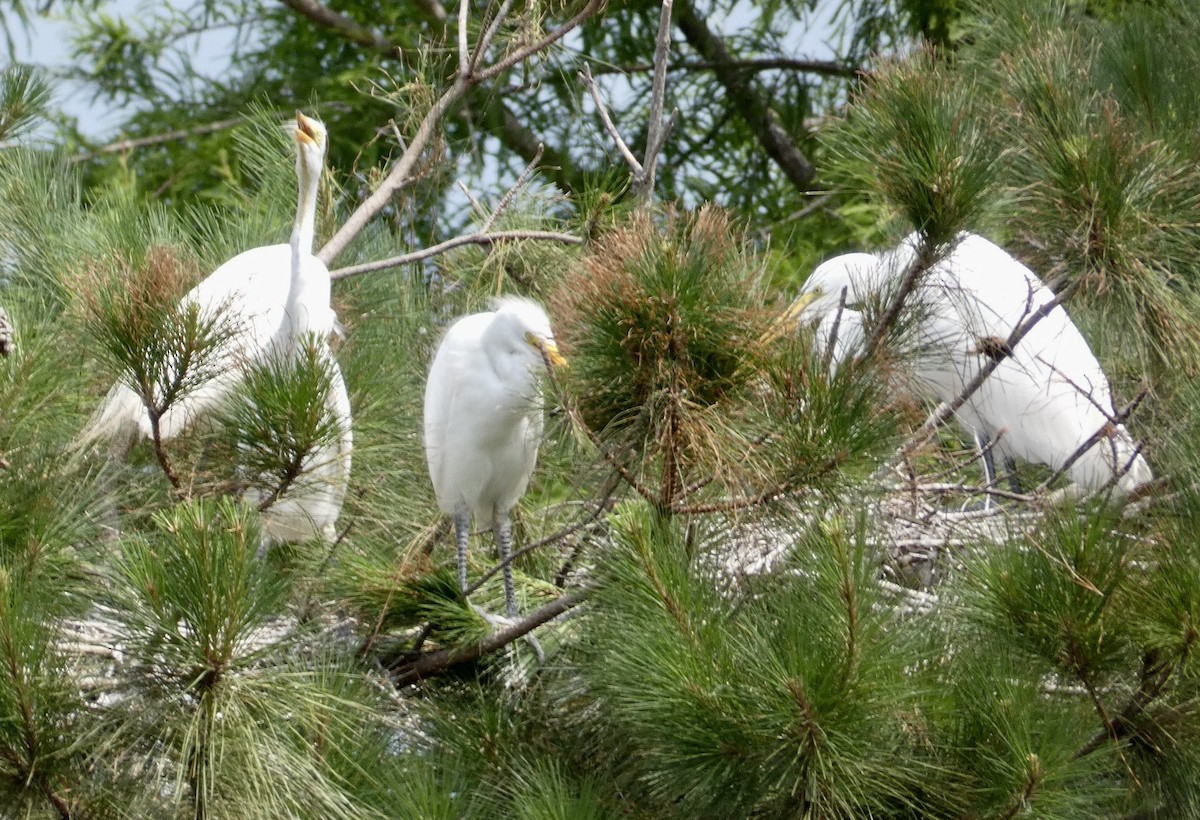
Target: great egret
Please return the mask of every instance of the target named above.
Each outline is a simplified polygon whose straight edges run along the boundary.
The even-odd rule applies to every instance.
[[[447,330],[437,349],[431,365],[424,398],[424,434],[428,465],[439,508],[453,516],[456,540],[459,588],[467,591],[467,543],[472,518],[492,528],[502,563],[507,616],[518,615],[511,567],[507,562],[511,553],[511,527],[509,512],[523,494],[533,470],[543,429],[541,397],[537,387],[537,369],[547,361],[555,365],[562,364],[545,310],[533,301],[515,296],[497,300],[492,311],[463,316]]]
[[[339,329],[331,304],[331,282],[327,266],[312,253],[317,195],[327,144],[327,131],[322,123],[296,111],[294,138],[297,149],[298,204],[290,242],[250,249],[225,262],[184,296],[179,307],[197,305],[202,317],[218,317],[226,336],[213,355],[215,376],[173,403],[159,418],[160,439],[169,440],[229,398],[242,379],[246,367],[265,362],[268,357],[294,357],[303,336],[314,333],[321,341],[323,355],[331,367],[332,385],[325,407],[338,421],[342,434],[335,446],[318,449],[307,462],[305,484],[264,511],[264,534],[272,540],[300,540],[318,533],[329,535],[340,511],[350,468],[352,439],[349,400],[342,375],[327,345],[328,336]],[[101,437],[127,441],[152,435],[150,417],[141,399],[127,384],[116,384],[83,437],[84,443]]]
[[[1034,273],[988,239],[962,232],[948,254],[926,272],[912,298],[917,315],[913,368],[917,383],[939,401],[952,402],[990,360],[999,360],[995,369],[955,415],[960,426],[978,444],[996,438],[994,450],[1007,458],[1045,464],[1056,470],[1082,450],[1067,469],[1068,478],[1081,490],[1096,491],[1114,481],[1117,491],[1126,494],[1152,479],[1152,472],[1124,425],[1112,422],[1115,415],[1109,382],[1087,343],[1062,306],[1054,306],[1010,350],[1006,342],[1020,324],[1055,298]],[[845,288],[847,303],[853,306],[896,281],[915,260],[919,239],[914,233],[895,249],[881,255],[849,254],[823,263],[804,286],[810,302],[797,313],[818,318],[827,327]],[[861,347],[861,331],[855,331],[851,331],[834,352],[841,358]]]

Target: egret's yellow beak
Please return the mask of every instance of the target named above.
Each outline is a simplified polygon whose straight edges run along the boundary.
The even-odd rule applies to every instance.
[[[821,288],[815,288],[796,298],[760,337],[760,343],[767,344],[771,343],[785,334],[792,331],[799,321],[800,315],[808,305],[823,295]]]
[[[316,123],[298,110],[296,113],[296,122],[297,126],[296,135],[296,141],[319,147],[320,141],[320,131]]]
[[[560,367],[568,367],[567,360],[560,354],[554,341],[551,340],[542,342],[541,347],[546,357],[553,366]]]

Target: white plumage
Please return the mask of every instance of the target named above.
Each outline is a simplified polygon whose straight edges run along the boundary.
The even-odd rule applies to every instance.
[[[1100,489],[1115,479],[1118,492],[1127,493],[1152,479],[1151,470],[1124,425],[1112,423],[1114,412],[1109,381],[1082,335],[1060,305],[1047,312],[1009,352],[1004,345],[1019,324],[1055,298],[1034,273],[995,244],[978,235],[962,233],[948,255],[926,272],[912,297],[916,317],[913,369],[918,384],[939,401],[953,401],[991,359],[999,358],[998,366],[955,415],[968,437],[984,442],[1000,435],[994,450],[1004,456],[1059,468],[1096,433],[1100,439],[1069,467],[1066,474],[1075,485],[1087,491]],[[915,259],[918,236],[907,237],[894,251],[878,255],[848,254],[822,264],[805,285],[805,292],[819,294],[799,313],[817,318],[826,329],[837,309],[842,288],[847,288],[847,303],[853,306],[896,283]],[[861,316],[851,315],[845,338],[839,337],[834,357],[843,359],[862,347]],[[854,311],[844,308],[842,326]]]
[[[463,316],[447,330],[433,358],[426,387],[424,405],[425,450],[439,508],[453,516],[456,534],[459,583],[466,590],[466,547],[471,518],[493,529],[502,561],[507,560],[511,546],[510,511],[524,493],[534,466],[543,429],[542,406],[536,376],[546,360],[561,364],[548,318],[541,307],[528,299],[509,297],[497,300],[492,311]],[[504,565],[504,576],[508,616],[517,614],[510,566]]]
[[[340,436],[337,444],[311,453],[300,481],[263,514],[264,538],[277,541],[301,540],[320,534],[330,538],[342,505],[350,469],[352,440],[349,400],[345,385],[327,340],[339,328],[331,304],[331,282],[327,266],[312,253],[317,195],[328,140],[324,125],[297,112],[295,134],[297,150],[298,204],[290,242],[250,249],[225,262],[184,296],[179,307],[198,306],[201,317],[220,319],[224,341],[212,354],[211,370],[215,375],[172,404],[159,419],[160,438],[170,440],[229,399],[244,377],[245,369],[274,357],[289,360],[296,355],[302,336],[316,334],[332,371],[331,388],[325,407],[338,421]],[[152,437],[151,422],[141,398],[123,383],[114,386],[84,435],[84,442],[103,437],[121,440]],[[253,503],[261,496],[252,488],[247,494]]]

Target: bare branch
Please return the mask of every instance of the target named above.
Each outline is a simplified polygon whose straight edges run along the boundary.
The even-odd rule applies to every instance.
[[[671,29],[672,0],[663,0],[653,62],[654,68],[645,155],[642,165],[643,171],[641,177],[635,180],[635,191],[643,202],[648,201],[653,191],[657,156],[674,121],[674,116],[670,125],[664,125],[663,118],[667,64],[671,39],[670,35]]]
[[[490,230],[503,212],[508,206],[517,193],[527,185],[542,156],[543,146],[539,144],[537,152],[533,158],[511,187],[504,193],[491,214],[484,223],[479,231],[486,232]]]
[[[67,161],[71,164],[90,160],[102,155],[133,150],[169,142],[177,141],[230,128],[243,122],[242,118],[236,117],[186,128],[177,129],[157,134],[119,140],[73,156]]]
[[[1111,425],[1118,425],[1124,422],[1148,395],[1148,390],[1143,388],[1126,406],[1109,418],[1107,422],[1086,439],[1064,462],[1055,473],[1039,485],[1035,492],[1043,491],[1063,475],[1087,452],[1109,433]],[[1132,463],[1132,458],[1127,466],[1123,470],[1128,470]],[[1114,473],[1118,470],[1114,457]]]
[[[552,241],[568,244],[582,244],[582,238],[571,234],[547,231],[527,230],[510,230],[506,231],[482,232],[455,237],[428,248],[382,260],[331,270],[331,278],[336,280],[360,274],[393,268],[423,260],[458,247],[470,244],[489,245],[505,241],[536,240]]]
[[[460,189],[467,198],[473,209],[480,218],[488,218],[488,212],[470,190],[464,182],[460,179],[456,183]]]
[[[597,88],[591,75],[589,66],[585,63],[580,75],[588,90],[597,108],[598,113],[606,130],[614,141],[619,151],[635,177],[639,177],[643,172],[642,166],[627,145],[613,122],[600,96]]]
[[[500,8],[477,42],[471,61],[470,70],[475,71],[494,40],[499,30],[509,15],[512,5],[512,0],[504,0]]]
[[[464,591],[464,596],[469,596],[505,567],[524,555],[554,543],[575,533],[588,528],[595,524],[607,510],[609,500],[617,485],[617,480],[610,480],[608,489],[594,505],[592,510],[584,517],[553,534],[531,543],[511,553],[506,560],[499,562],[484,573]]]
[[[462,0],[459,11],[460,68],[449,87],[433,104],[422,120],[403,154],[396,162],[387,176],[371,195],[367,197],[318,253],[318,258],[328,265],[363,229],[386,205],[394,194],[407,183],[422,154],[433,139],[440,122],[472,89],[556,42],[602,7],[602,0],[590,0],[581,11],[549,35],[536,42],[515,51],[503,60],[482,71],[464,70],[464,65],[470,68],[469,54],[464,64],[468,0]]]
[[[317,24],[334,31],[345,40],[367,47],[399,59],[403,59],[403,51],[381,34],[361,24],[348,16],[320,4],[312,0],[281,0],[285,5]]]
[[[816,174],[814,165],[800,150],[792,136],[783,128],[775,114],[753,86],[748,71],[734,67],[738,61],[730,53],[723,40],[708,27],[706,17],[696,9],[690,0],[676,0],[679,4],[676,22],[688,43],[707,61],[711,63],[716,79],[726,91],[727,98],[753,132],[764,149],[793,185],[802,191],[808,190]]]
[[[952,416],[970,398],[1006,358],[989,358],[976,375],[951,402],[941,404],[932,412],[919,429],[900,449],[901,457],[921,446],[933,435],[934,431]],[[1076,285],[1072,284],[1037,309],[1031,310],[1033,292],[1031,288],[1024,318],[1014,329],[1006,341],[1007,348],[1012,349],[1032,330],[1035,325],[1056,308],[1073,292]]]
[[[856,77],[865,73],[863,68],[830,61],[790,58],[757,58],[737,59],[732,58],[721,60],[680,60],[668,64],[668,72],[683,71],[732,70],[756,72],[774,70],[786,70],[816,74],[822,76]],[[628,65],[599,65],[596,74],[612,74],[616,73],[629,74],[651,72],[655,70],[654,62]]]
[[[822,372],[828,373],[832,364],[835,349],[840,327],[847,301],[848,293],[848,286],[842,286],[837,311],[826,343],[827,345],[821,364]]]
[[[469,6],[468,0],[460,0],[458,16],[458,33],[459,75],[464,77],[469,73],[471,65],[471,56],[468,48],[467,35],[467,13]]]
[[[548,34],[540,40],[518,49],[507,57],[483,70],[476,72],[474,76],[475,82],[481,82],[491,79],[557,42],[598,11],[604,4],[604,0],[589,0],[582,10],[557,29]]]

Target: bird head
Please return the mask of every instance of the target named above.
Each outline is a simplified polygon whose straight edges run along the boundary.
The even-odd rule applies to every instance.
[[[323,162],[327,147],[327,130],[323,123],[298,111],[295,116],[294,138],[298,149],[297,164],[300,173],[319,173]]]
[[[523,340],[549,368],[566,366],[566,360],[559,351],[551,328],[549,319],[541,305],[526,298],[509,296],[498,299],[494,306],[498,317],[503,316],[508,322],[514,322],[521,332]]]
[[[559,352],[555,340],[551,337],[542,337],[531,331],[527,331],[525,335],[525,341],[537,349],[549,367],[567,367],[567,361]]]
[[[768,343],[795,329],[806,320],[819,318],[838,309],[858,309],[858,302],[882,283],[872,281],[878,277],[881,263],[879,257],[864,253],[851,253],[837,256],[819,265],[808,277],[801,293],[761,337],[763,343]]]

